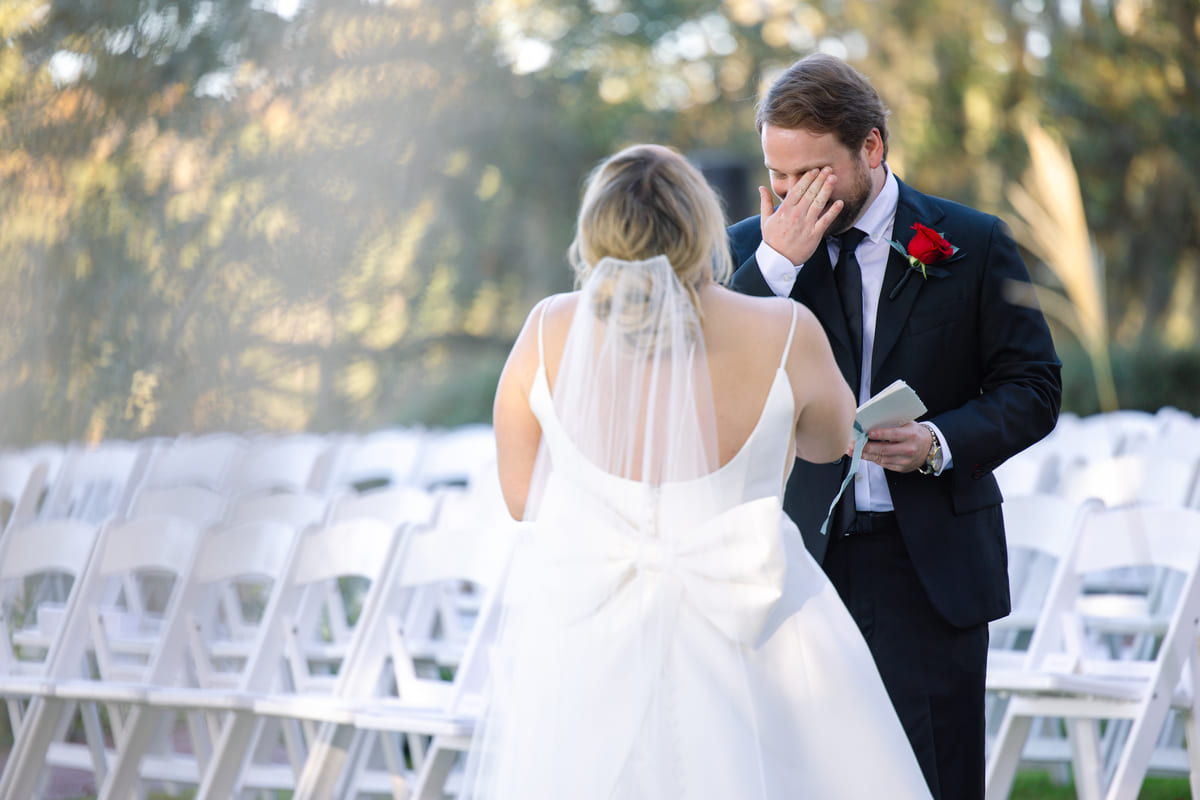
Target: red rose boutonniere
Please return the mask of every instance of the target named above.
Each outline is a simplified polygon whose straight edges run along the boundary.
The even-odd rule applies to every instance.
[[[953,245],[941,234],[920,222],[916,222],[910,227],[916,232],[906,248],[897,241],[888,239],[888,243],[908,261],[908,269],[888,297],[893,300],[902,289],[912,272],[919,271],[924,279],[928,280],[929,276],[943,277],[949,274],[946,270],[934,268],[933,265],[949,259],[959,252],[959,248]]]

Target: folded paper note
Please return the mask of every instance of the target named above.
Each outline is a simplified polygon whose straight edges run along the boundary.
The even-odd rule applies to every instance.
[[[914,390],[903,379],[898,379],[865,402],[858,408],[855,419],[858,426],[864,431],[901,425],[914,420],[926,412],[926,407]]]

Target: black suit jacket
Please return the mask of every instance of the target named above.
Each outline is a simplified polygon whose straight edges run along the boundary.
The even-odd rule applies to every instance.
[[[907,260],[893,249],[887,263],[876,324],[870,384],[872,395],[901,377],[917,392],[929,410],[924,418],[936,423],[952,449],[953,467],[938,475],[885,472],[901,533],[917,574],[934,606],[949,623],[965,627],[1005,616],[1010,610],[1006,547],[1000,505],[1002,498],[992,469],[1046,435],[1055,426],[1061,401],[1060,365],[1042,312],[1009,302],[1008,282],[1028,283],[1031,279],[1006,226],[1000,219],[949,201],[925,195],[901,183],[892,237],[905,247],[914,234],[912,223],[923,222],[959,248],[952,258],[936,265],[945,275],[909,273]],[[798,459],[788,483],[784,506],[800,528],[813,557],[822,560],[828,542],[818,531],[842,477],[843,464],[813,464]],[[790,296],[811,308],[828,334],[838,365],[853,387],[853,361],[831,269],[802,269]],[[752,295],[772,295],[756,263],[755,252],[761,241],[760,219],[755,215],[728,228],[736,270],[730,287]]]

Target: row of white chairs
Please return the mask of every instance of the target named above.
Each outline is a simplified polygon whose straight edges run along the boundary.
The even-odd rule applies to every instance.
[[[392,428],[361,435],[337,434],[246,435],[227,433],[127,441],[108,440],[93,444],[45,445],[0,451],[0,521],[5,527],[39,519],[80,519],[97,523],[131,514],[140,493],[186,486],[204,488],[225,499],[269,492],[308,492],[321,496],[382,486],[408,486],[424,489],[469,483],[477,471],[494,461],[494,439],[489,425],[472,425],[454,429]]]
[[[1050,435],[1002,464],[995,472],[1005,496],[1035,493],[1061,494],[1077,502],[1096,496],[1110,506],[1144,502],[1200,506],[1200,420],[1183,411],[1168,407],[1154,413],[1130,410],[1103,413],[1081,418],[1064,414]]]
[[[1013,595],[1013,614],[992,624],[988,676],[989,754],[987,788],[988,800],[1007,798],[1019,766],[1069,770],[1079,797],[1089,800],[1135,798],[1147,773],[1186,775],[1200,797],[1200,748],[1196,693],[1200,648],[1200,510],[1179,505],[1144,503],[1108,507],[1095,498],[1078,503],[1057,493],[1007,496],[1004,507]]]
[[[296,791],[296,797],[440,796],[469,737],[486,666],[475,652],[487,635],[491,596],[505,548],[490,428],[482,426],[447,432],[397,429],[364,436],[205,437],[0,452],[0,499],[9,514],[0,537],[0,581],[6,587],[0,682],[17,739],[0,782],[0,799],[35,797],[54,764],[90,769],[103,797],[142,797],[149,785],[194,786],[202,797],[239,797],[244,792]],[[1167,663],[1152,681],[1143,663],[1170,631],[1168,604],[1187,597],[1194,569],[1185,545],[1200,538],[1195,513],[1181,507],[1197,500],[1195,462],[1173,465],[1172,479],[1150,474],[1141,455],[1165,437],[1187,452],[1193,417],[1162,413],[1064,420],[1037,458],[1048,491],[1023,498],[1008,474],[1005,508],[1013,576],[1015,613],[994,626],[989,688],[993,696],[988,797],[1003,798],[1019,763],[1071,764],[1082,797],[1126,798],[1132,777],[1153,769],[1200,774],[1181,736],[1194,723],[1189,679],[1195,659]],[[1143,684],[1157,691],[1171,683],[1165,725],[1143,762],[1144,741],[1162,705],[1144,701]],[[1099,481],[1087,469],[1116,460],[1144,471]],[[1088,708],[1129,720],[1094,729],[1077,722]],[[1185,534],[1174,545],[1152,545],[1161,523]],[[1079,690],[1077,707],[1041,703]],[[1043,722],[1057,715],[1072,720],[1066,729]],[[1181,485],[1176,494],[1141,490]],[[1076,571],[1089,574],[1077,587],[1069,579]],[[1106,441],[1092,453],[1079,442]],[[1099,496],[1114,509],[1084,499]]]
[[[1080,798],[1134,798],[1145,774],[1189,775],[1195,787],[1200,785],[1200,768],[1185,740],[1193,716],[1187,672],[1195,659],[1161,665],[1168,683],[1171,669],[1185,670],[1181,686],[1158,721],[1159,706],[1143,703],[1147,684],[1142,678],[1162,648],[1171,610],[1186,615],[1183,588],[1194,570],[1190,548],[1200,541],[1200,420],[1185,412],[1167,407],[1154,414],[1127,410],[1082,417],[1064,414],[1052,434],[995,471],[1003,492],[1014,612],[991,625],[988,683],[988,798],[1006,798],[1018,766],[1048,769],[1061,781],[1073,777]],[[1150,544],[1160,533],[1178,538],[1182,549]],[[1185,632],[1178,635],[1195,650],[1196,640]],[[1177,560],[1164,564],[1167,552]]]
[[[0,626],[0,688],[16,738],[0,779],[0,799],[40,797],[54,766],[91,770],[101,798],[143,797],[152,787],[194,788],[197,797],[230,798],[281,791],[296,797],[439,797],[473,727],[485,670],[475,653],[492,617],[492,593],[506,561],[508,541],[493,455],[474,428],[458,434],[457,458],[442,458],[440,478],[423,485],[361,469],[368,442],[343,437],[324,451],[325,486],[312,483],[312,459],[307,480],[248,487],[228,477],[246,473],[256,443],[234,436],[236,459],[216,457],[227,445],[216,436],[151,445],[128,474],[108,473],[122,498],[96,520],[106,472],[96,469],[83,481],[77,462],[66,453],[31,514],[28,494],[18,497],[0,539],[0,581],[4,603]],[[76,500],[61,517],[46,510],[65,480]],[[301,438],[281,437],[276,443],[298,463]]]

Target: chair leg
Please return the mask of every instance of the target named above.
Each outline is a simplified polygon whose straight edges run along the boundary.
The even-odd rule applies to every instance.
[[[62,720],[73,705],[57,698],[34,698],[27,711],[23,726],[18,734],[0,785],[0,795],[6,800],[25,800],[37,796],[37,788],[46,758],[46,754]]]
[[[1134,720],[1114,774],[1107,800],[1136,800],[1145,777],[1157,738],[1169,708],[1169,699],[1164,692],[1149,699],[1146,705]],[[1165,685],[1174,686],[1176,676],[1169,676]]]
[[[985,800],[1007,800],[1011,792],[1020,760],[1032,721],[1029,716],[1017,716],[1012,713],[1010,700],[1009,708],[1005,714],[993,745],[993,750],[986,766]]]
[[[371,758],[376,742],[382,739],[375,731],[363,730],[356,730],[345,761],[337,781],[334,796],[340,800],[353,800],[358,797],[361,780],[369,771]]]
[[[414,800],[441,800],[445,797],[444,789],[451,771],[460,753],[466,750],[470,743],[469,737],[447,737],[435,736],[430,743],[424,760],[420,766],[413,790]]]
[[[333,797],[338,780],[358,732],[351,725],[336,725],[327,722],[321,726],[315,739],[310,745],[307,758],[292,800],[328,800]]]
[[[116,755],[115,761],[101,785],[99,796],[100,800],[118,799],[131,796],[140,776],[139,770],[143,756],[155,737],[161,712],[147,707],[134,707],[127,717],[121,738],[117,740]]]
[[[108,768],[103,729],[99,716],[99,711],[96,703],[79,703],[79,711],[84,729],[85,738],[92,760],[94,779],[98,786],[104,781]],[[118,739],[114,728],[114,742]]]
[[[1190,793],[1191,797],[1200,797],[1200,722],[1194,709],[1190,708],[1180,711],[1180,716],[1183,724],[1184,742],[1188,764]]]
[[[408,779],[409,773],[402,750],[403,736],[386,732],[382,732],[379,736],[385,763],[391,778],[393,800],[409,800],[409,784]]]
[[[226,722],[213,748],[213,756],[202,778],[194,800],[228,800],[235,797],[235,787],[244,766],[244,761],[253,741],[256,727],[262,721],[250,711],[234,711]]]
[[[1101,739],[1097,720],[1089,719],[1073,719],[1067,721],[1068,736],[1070,743],[1076,791],[1079,800],[1102,800],[1104,787],[1104,763],[1101,757]]]
[[[184,721],[188,731],[197,768],[198,775],[202,775],[211,757],[211,740],[209,736],[209,729],[206,723],[202,712],[183,712]]]

